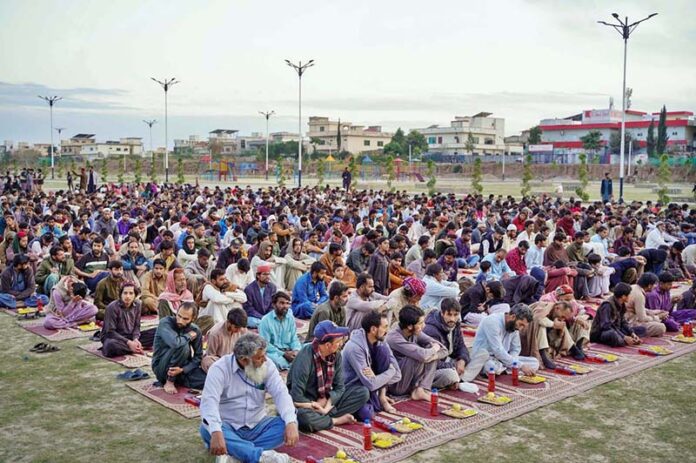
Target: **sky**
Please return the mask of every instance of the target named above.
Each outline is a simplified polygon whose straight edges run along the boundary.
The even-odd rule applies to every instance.
[[[620,109],[623,42],[616,30],[597,24],[597,20],[610,21],[613,11],[637,21],[655,11],[660,15],[639,26],[629,40],[627,85],[632,88],[634,110],[696,110],[696,55],[691,0],[638,0],[610,2],[586,0],[517,0],[474,2],[455,0],[418,1],[366,0],[213,0],[207,1],[155,0],[82,1],[0,0],[0,140],[49,142],[49,107],[36,95],[58,95],[64,98],[54,106],[54,127],[65,127],[64,134],[96,133],[98,141],[136,135],[149,142],[148,128],[142,119],[158,119],[153,129],[154,146],[164,146],[164,92],[149,77],[180,79],[169,93],[169,139],[202,136],[217,128],[236,129],[242,134],[265,131],[265,120],[258,111],[275,110],[269,130],[298,132],[298,76],[283,60],[316,62],[302,77],[303,132],[309,115],[324,116],[363,125],[381,125],[386,130],[418,128],[436,124],[446,127],[453,118],[485,111],[506,119],[505,135],[514,135],[546,118],[565,117],[585,109],[606,108],[612,96]]]

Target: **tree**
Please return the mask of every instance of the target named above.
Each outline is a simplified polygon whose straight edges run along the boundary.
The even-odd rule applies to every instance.
[[[648,128],[646,141],[648,157],[653,158],[656,153],[656,145],[655,130],[654,121],[651,120],[650,124]]]
[[[395,179],[395,172],[394,159],[391,155],[386,158],[385,163],[385,169],[387,173],[387,186],[390,191],[393,191],[392,183]]]
[[[107,183],[108,183],[108,162],[106,158],[105,158],[101,160],[101,167],[100,174],[102,182]]]
[[[580,140],[583,144],[583,148],[588,151],[592,152],[594,155],[600,149],[602,145],[601,140],[601,132],[596,130],[592,130],[582,137],[580,137]]]
[[[472,178],[472,188],[476,193],[481,194],[483,191],[483,187],[481,183],[482,179],[482,163],[480,157],[476,157],[474,161],[473,167]]]
[[[156,164],[154,161],[154,157],[150,163],[150,168],[149,173],[150,181],[153,183],[157,183],[158,181],[157,175]]]
[[[319,158],[317,162],[317,174],[318,180],[317,185],[320,186],[324,183],[325,166],[323,158]]]
[[[58,178],[62,178],[63,176],[63,172],[64,166],[62,162],[58,161],[56,167],[56,174]]]
[[[530,182],[533,177],[532,170],[532,156],[529,154],[527,154],[524,159],[523,172],[522,178],[521,193],[523,197],[528,196],[531,192],[531,187]]]
[[[535,126],[529,129],[528,145],[534,145],[542,143],[541,142],[542,129],[538,126]]]
[[[469,131],[466,142],[465,143],[465,150],[471,154],[473,154],[475,147],[475,140],[471,132]]]
[[[390,154],[394,156],[399,156],[407,153],[408,145],[406,137],[402,129],[399,127],[392,137],[391,141],[384,147],[384,154],[386,155]]]
[[[621,139],[620,132],[613,132],[610,136],[609,143],[610,151],[614,154],[620,154],[620,141]],[[625,154],[627,154],[629,150],[629,145],[633,142],[633,151],[637,150],[637,147],[634,139],[630,132],[625,132],[625,138],[624,136],[625,144]]]
[[[134,172],[134,180],[136,184],[140,184],[142,180],[142,161],[140,157],[137,157],[135,161]],[[181,157],[178,159],[182,159]]]
[[[177,179],[176,183],[180,185],[183,185],[185,181],[184,172],[184,163],[183,159],[180,155],[177,160]]]
[[[664,154],[667,146],[668,139],[666,121],[666,108],[664,105],[661,110],[659,120],[657,134],[656,150],[656,154],[660,155]]]
[[[117,181],[121,186],[124,182],[125,168],[124,163],[125,165],[125,154],[122,158],[124,162],[118,162],[118,170]]]
[[[317,145],[318,145],[322,144],[322,140],[320,138],[316,137],[310,137],[310,143],[312,147],[313,151],[312,152],[311,159],[317,159]]]
[[[657,192],[658,197],[658,201],[664,205],[668,204],[670,202],[670,198],[668,195],[668,184],[671,178],[671,172],[669,166],[669,156],[666,154],[661,154],[659,160],[659,164],[657,176],[658,178],[658,184],[659,188]]]
[[[587,155],[585,153],[581,153],[579,156],[580,163],[579,168],[578,175],[580,182],[580,187],[576,188],[575,193],[584,201],[589,201],[589,195],[586,190],[588,183]]]
[[[358,164],[355,154],[350,159],[348,165],[349,171],[351,174],[351,183],[352,181],[351,188],[353,189],[357,188],[358,184]]]
[[[404,153],[407,154],[409,145],[411,145],[412,149],[412,154],[419,155],[428,151],[428,145],[426,137],[421,133],[416,130],[411,130],[408,134],[406,138],[406,144],[404,148]]]
[[[435,194],[436,190],[435,188],[437,180],[436,179],[436,172],[435,165],[432,159],[427,160],[427,174],[429,179],[426,185],[428,189],[429,195],[432,196]]]
[[[278,185],[282,188],[284,188],[286,184],[285,170],[281,164],[278,165],[279,171]]]

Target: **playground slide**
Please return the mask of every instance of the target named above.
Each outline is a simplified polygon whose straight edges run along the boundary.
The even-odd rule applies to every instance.
[[[416,173],[414,174],[416,178],[417,178],[419,182],[425,182],[425,181],[423,177],[420,173]]]

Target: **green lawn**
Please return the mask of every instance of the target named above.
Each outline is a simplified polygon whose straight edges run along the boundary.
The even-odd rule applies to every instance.
[[[98,359],[76,348],[85,339],[60,342],[61,351],[50,354],[31,354],[27,350],[41,339],[18,327],[12,317],[0,313],[0,329],[5,335],[0,340],[0,386],[3,392],[0,410],[0,462],[78,462],[87,461],[124,462],[141,461],[196,462],[213,461],[204,451],[197,431],[198,421],[186,419],[136,394],[114,378],[123,369],[118,365]],[[696,388],[696,354],[690,354],[660,366],[608,384],[434,449],[419,453],[408,460],[412,462],[483,462],[558,461],[629,462],[696,461],[696,422],[693,418],[692,393]]]

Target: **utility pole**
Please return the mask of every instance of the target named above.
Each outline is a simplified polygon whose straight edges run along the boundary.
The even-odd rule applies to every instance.
[[[625,123],[627,106],[626,89],[627,53],[627,46],[629,37],[635,30],[639,24],[652,18],[658,14],[654,13],[636,22],[629,23],[627,15],[623,21],[617,13],[611,13],[616,23],[609,23],[601,20],[597,23],[614,28],[621,36],[624,42],[623,65],[622,107],[622,114],[620,148],[620,185],[619,202],[623,203],[624,171],[625,143]]]
[[[275,113],[273,110],[264,112],[259,110],[259,113],[265,117],[266,123],[266,143],[265,150],[266,148],[265,155],[265,179],[268,180],[269,166],[269,120],[270,116],[274,115]]]
[[[298,123],[298,133],[299,137],[298,148],[298,187],[301,188],[302,176],[302,140],[303,142],[302,132],[302,76],[308,68],[314,66],[314,60],[310,60],[303,65],[301,61],[295,64],[286,59],[285,61],[287,65],[291,67],[297,72],[299,80],[299,93],[298,104],[299,108]]]
[[[155,165],[155,153],[153,149],[152,127],[153,125],[157,123],[157,120],[152,119],[154,120],[143,120],[143,122],[147,124],[149,128],[150,145],[151,157],[152,167],[154,173]]]
[[[62,100],[62,97],[56,96],[47,97],[43,96],[37,96],[44,100],[49,104],[50,110],[50,145],[49,149],[51,158],[51,179],[53,180],[55,177],[54,150],[53,139],[53,107],[56,102]]]
[[[150,78],[157,83],[163,88],[165,97],[165,183],[168,183],[169,177],[169,172],[168,129],[168,91],[173,85],[181,83],[174,78],[161,80],[159,80],[152,77]]]

